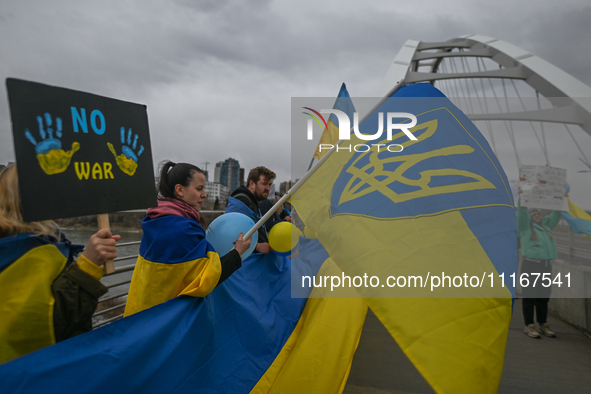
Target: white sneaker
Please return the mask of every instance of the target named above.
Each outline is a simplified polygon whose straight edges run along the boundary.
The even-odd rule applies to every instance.
[[[525,327],[524,332],[526,334],[530,337],[533,338],[540,338],[540,334],[536,330],[535,324],[530,324]]]
[[[544,335],[550,337],[556,337],[555,333],[550,329],[548,323],[543,323],[545,324],[539,324],[539,332]]]

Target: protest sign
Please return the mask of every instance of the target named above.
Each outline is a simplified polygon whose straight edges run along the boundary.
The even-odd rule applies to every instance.
[[[68,89],[15,79],[6,79],[10,107],[15,153],[18,172],[22,214],[25,221],[35,221],[146,208],[156,206],[156,197],[151,149],[146,106]]]
[[[565,197],[566,185],[567,181],[566,176],[566,170],[547,166],[526,165],[522,165],[519,170],[520,176],[520,181],[519,185],[522,191],[521,198],[521,206],[543,209],[564,211],[568,209],[568,202]]]

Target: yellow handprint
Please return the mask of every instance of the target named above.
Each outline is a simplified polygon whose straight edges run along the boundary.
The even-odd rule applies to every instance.
[[[137,144],[138,135],[136,134],[132,145],[131,138],[133,130],[129,129],[127,140],[127,144],[132,146],[132,148],[125,145],[126,141],[125,136],[125,131],[124,127],[121,127],[121,131],[122,153],[118,156],[114,147],[111,143],[107,143],[109,149],[113,154],[120,169],[125,173],[133,177],[138,166],[137,162],[139,157],[144,150],[144,146],[142,144],[136,156],[133,150],[136,148]]]
[[[35,145],[35,150],[40,166],[45,173],[49,175],[61,173],[67,169],[75,152],[79,150],[80,146],[79,142],[73,142],[71,151],[64,151],[61,144],[62,130],[62,122],[61,118],[56,118],[56,129],[55,133],[56,139],[53,135],[52,120],[50,113],[44,114],[45,122],[45,126],[43,117],[39,116],[37,118],[39,126],[39,134],[42,139],[38,144],[36,140],[28,129],[25,131],[25,135],[28,140]]]
[[[80,146],[79,142],[73,142],[71,151],[65,151],[61,149],[57,149],[51,150],[44,154],[38,154],[37,158],[41,167],[46,174],[50,175],[60,173],[65,171],[68,167],[70,163],[72,155],[79,150]]]

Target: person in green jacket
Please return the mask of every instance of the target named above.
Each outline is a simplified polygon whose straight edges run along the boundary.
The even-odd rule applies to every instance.
[[[548,304],[551,292],[552,270],[552,261],[557,258],[556,243],[552,231],[562,217],[559,211],[554,211],[549,215],[543,218],[539,209],[522,207],[519,202],[517,217],[517,225],[521,251],[523,258],[520,278],[525,277],[528,281],[528,285],[522,287],[522,308],[525,324],[524,333],[533,338],[540,338],[540,334],[555,338],[555,334],[550,328],[547,322]],[[534,322],[534,310],[539,326],[537,331]]]

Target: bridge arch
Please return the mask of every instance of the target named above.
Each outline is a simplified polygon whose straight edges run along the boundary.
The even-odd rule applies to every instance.
[[[496,152],[495,137],[501,129],[505,129],[513,145],[517,167],[521,164],[516,134],[519,125],[527,125],[534,133],[544,155],[546,163],[551,165],[546,137],[550,129],[549,123],[557,125],[550,133],[561,133],[572,139],[578,150],[576,155],[591,171],[591,163],[575,135],[579,129],[591,137],[591,88],[557,67],[527,51],[509,43],[494,38],[477,35],[468,35],[441,42],[424,42],[411,39],[407,40],[395,57],[386,75],[380,94],[384,95],[401,78],[407,83],[429,82],[441,90],[479,126]]]

